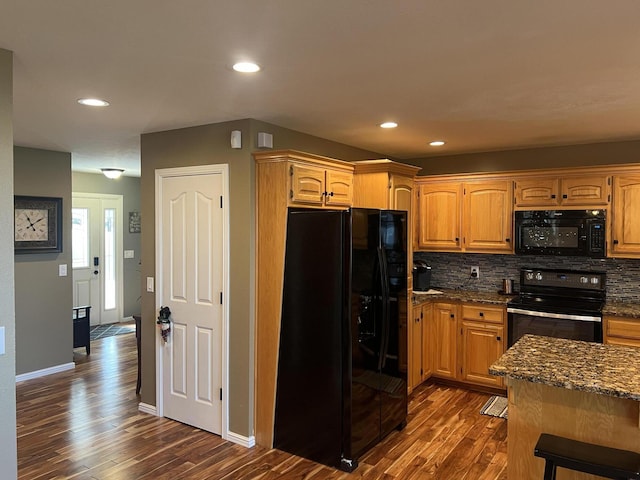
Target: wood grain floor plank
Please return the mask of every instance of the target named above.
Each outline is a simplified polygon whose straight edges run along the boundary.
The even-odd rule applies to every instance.
[[[75,370],[21,382],[16,386],[19,479],[24,480],[294,480],[506,480],[506,420],[478,415],[488,395],[432,383],[419,386],[410,397],[407,426],[401,431],[395,431],[361,458],[359,467],[351,475],[280,451],[256,447],[249,449],[224,441],[220,437],[180,423],[138,412],[139,397],[135,395],[137,359],[134,335],[122,335],[92,342],[92,355],[86,356],[81,348],[74,352]]]

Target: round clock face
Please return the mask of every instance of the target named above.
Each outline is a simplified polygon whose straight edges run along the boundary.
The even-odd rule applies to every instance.
[[[15,241],[44,241],[48,240],[48,235],[49,231],[48,224],[48,210],[44,209],[15,209]]]

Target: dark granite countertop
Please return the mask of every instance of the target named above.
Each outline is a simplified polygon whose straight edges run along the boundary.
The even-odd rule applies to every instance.
[[[494,375],[567,389],[594,393],[640,401],[640,348],[609,345],[530,335],[525,335],[517,342],[489,368],[489,372]]]
[[[443,292],[439,294],[417,294],[414,292],[412,297],[414,305],[434,301],[439,302],[443,301],[448,302],[454,301],[473,302],[491,304],[506,306],[506,303],[514,297],[514,295],[503,295],[498,293],[470,291],[466,290],[459,290],[441,289],[434,286],[434,289]]]
[[[640,303],[625,302],[615,301],[607,301],[603,309],[603,315],[612,316],[619,316],[640,318]]]
[[[463,290],[441,289],[434,286],[434,290],[437,290],[443,293],[437,294],[430,294],[412,293],[413,306],[435,301],[456,302],[454,301],[485,303],[505,306],[516,295],[506,295],[490,292],[482,292]],[[615,301],[606,301],[603,311],[603,315],[612,316],[618,316],[640,318],[640,303]]]

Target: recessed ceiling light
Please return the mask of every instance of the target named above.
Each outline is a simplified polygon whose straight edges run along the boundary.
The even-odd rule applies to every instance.
[[[379,125],[381,126],[379,127],[387,129],[395,128],[399,125],[395,122],[385,122]]]
[[[238,72],[245,73],[254,73],[260,71],[261,67],[258,65],[254,63],[250,62],[239,62],[233,65],[233,69]]]
[[[433,141],[429,143],[431,146],[441,146],[445,145],[445,141],[439,140],[435,141]]]
[[[110,104],[109,102],[101,99],[93,98],[82,98],[77,100],[78,103],[82,105],[89,106],[93,106],[100,107],[109,106]]]

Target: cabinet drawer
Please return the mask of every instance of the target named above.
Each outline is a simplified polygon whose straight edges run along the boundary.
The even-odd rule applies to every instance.
[[[606,344],[612,345],[616,345],[640,348],[640,339],[619,338],[617,337],[607,337]]]
[[[504,321],[504,308],[489,307],[480,305],[466,305],[462,304],[462,318],[469,320],[502,324]]]
[[[640,319],[609,317],[607,320],[607,336],[629,338],[640,341]]]

